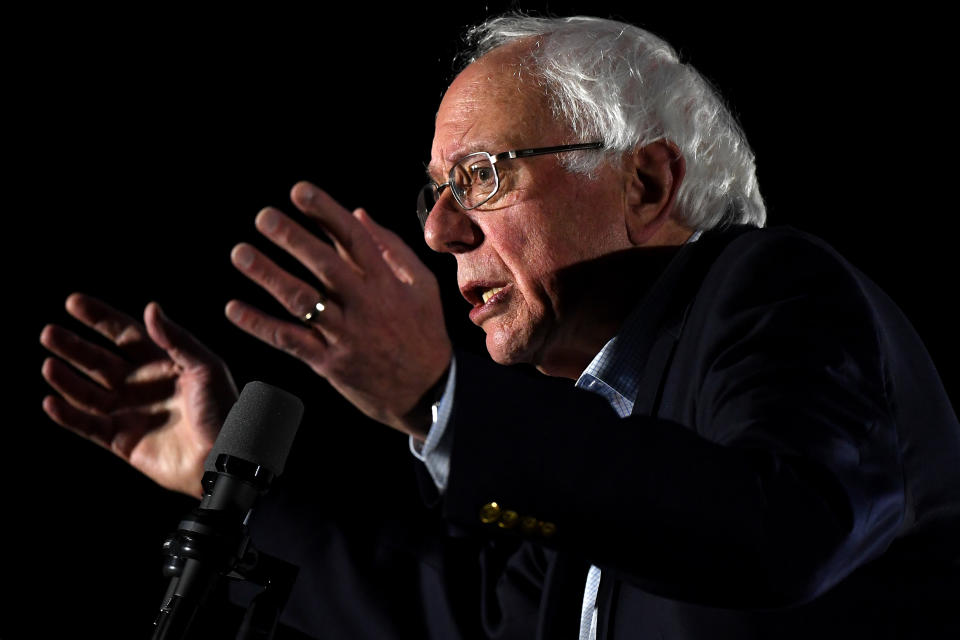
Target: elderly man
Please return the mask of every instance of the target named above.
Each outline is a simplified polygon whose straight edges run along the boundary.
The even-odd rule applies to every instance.
[[[922,627],[945,632],[957,578],[957,527],[960,516],[960,427],[925,350],[904,317],[880,290],[821,241],[790,230],[760,230],[765,218],[749,149],[729,114],[705,82],[659,39],[630,25],[595,19],[547,20],[505,16],[476,29],[477,55],[448,88],[438,111],[427,183],[417,204],[428,246],[456,256],[459,287],[498,364],[531,363],[548,376],[537,379],[455,352],[444,326],[436,281],[408,247],[360,209],[349,213],[311,184],[293,187],[293,204],[321,225],[332,247],[274,208],[259,212],[256,227],[306,266],[317,280],[309,283],[286,272],[249,244],[235,247],[232,262],[285,306],[295,319],[276,319],[245,303],[230,301],[225,313],[236,326],[305,362],[364,413],[409,435],[435,522],[388,522],[368,557],[337,545],[301,543],[324,519],[295,496],[273,495],[252,525],[264,546],[303,565],[287,621],[306,632],[401,637],[568,637],[595,638],[804,638],[828,635],[902,637]],[[45,328],[43,342],[103,385],[91,385],[54,359],[44,364],[45,376],[69,401],[50,396],[43,405],[53,419],[109,447],[161,484],[196,496],[204,458],[236,390],[224,363],[150,304],[143,327],[96,300],[77,295],[67,301],[70,313],[124,345],[152,343],[139,371],[57,327]],[[148,423],[148,402],[125,391],[130,380],[176,380],[165,424]],[[413,558],[393,563],[395,584],[410,584],[408,594],[383,591],[372,556]]]

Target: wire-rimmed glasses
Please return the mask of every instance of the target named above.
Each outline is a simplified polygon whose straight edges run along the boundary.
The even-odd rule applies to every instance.
[[[436,204],[445,188],[449,187],[458,205],[465,210],[475,209],[491,199],[498,192],[500,184],[496,164],[503,160],[582,150],[601,149],[603,142],[591,142],[547,147],[513,150],[495,154],[484,152],[472,153],[461,158],[451,169],[446,183],[439,185],[432,181],[428,182],[419,192],[417,204],[417,213],[422,228],[424,228],[430,212]]]

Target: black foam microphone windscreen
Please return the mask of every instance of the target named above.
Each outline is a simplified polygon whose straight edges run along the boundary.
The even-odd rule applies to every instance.
[[[295,396],[283,390],[259,381],[254,381],[245,385],[237,401],[229,412],[218,437],[205,462],[205,471],[216,471],[215,462],[222,453],[263,467],[278,476],[282,473],[303,413],[303,403]]]

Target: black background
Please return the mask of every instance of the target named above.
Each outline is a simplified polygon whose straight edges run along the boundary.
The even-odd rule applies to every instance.
[[[46,354],[36,339],[48,321],[72,326],[62,302],[74,290],[86,291],[138,315],[152,299],[227,360],[239,385],[256,378],[288,389],[305,400],[308,409],[291,465],[314,469],[317,494],[345,507],[373,511],[406,455],[404,437],[357,417],[327,385],[301,364],[243,335],[223,318],[223,304],[236,296],[283,315],[283,310],[230,267],[228,252],[239,241],[253,242],[299,273],[253,229],[254,214],[268,203],[291,211],[287,194],[294,181],[309,178],[349,207],[361,206],[402,235],[439,275],[451,333],[459,344],[482,353],[482,336],[466,319],[467,306],[456,291],[453,259],[431,254],[422,241],[412,206],[429,154],[433,115],[454,70],[451,61],[464,27],[514,4],[491,2],[466,9],[444,5],[361,7],[322,11],[235,9],[223,13],[138,9],[136,13],[79,11],[8,16],[5,27],[6,182],[5,243],[7,368],[6,481],[3,538],[6,593],[0,613],[0,638],[57,637],[79,632],[99,637],[146,638],[162,592],[159,545],[193,501],[161,490],[110,454],[55,426],[39,407],[48,390],[38,372]],[[848,15],[802,5],[749,14],[715,10],[628,8],[600,2],[523,4],[527,9],[609,16],[636,23],[666,38],[718,87],[734,110],[755,150],[770,224],[790,224],[825,238],[892,295],[923,335],[956,405],[958,376],[951,304],[956,294],[951,179],[940,158],[950,130],[941,115],[938,17]]]

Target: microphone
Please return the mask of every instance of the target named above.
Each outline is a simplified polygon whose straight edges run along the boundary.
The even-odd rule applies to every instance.
[[[167,557],[163,573],[171,579],[155,624],[154,639],[187,638],[197,615],[222,578],[249,578],[263,584],[290,582],[285,586],[289,592],[296,569],[256,551],[250,544],[246,522],[257,498],[266,493],[274,479],[282,473],[303,413],[303,404],[298,398],[278,388],[257,381],[246,384],[229,413],[205,463],[205,472],[202,480],[203,496],[199,506],[179,524],[178,529],[163,545]],[[271,637],[274,620],[265,624],[271,629],[259,630],[261,637]],[[274,584],[272,599],[277,600],[276,592],[285,588]],[[283,580],[278,580],[271,572],[284,573]],[[272,605],[278,614],[282,603]]]
[[[246,384],[237,401],[231,409],[205,462],[203,482],[204,493],[199,509],[216,509],[248,512],[257,496],[250,494],[249,487],[260,488],[265,492],[274,478],[282,473],[303,413],[303,404],[297,397],[276,387],[256,381]]]

